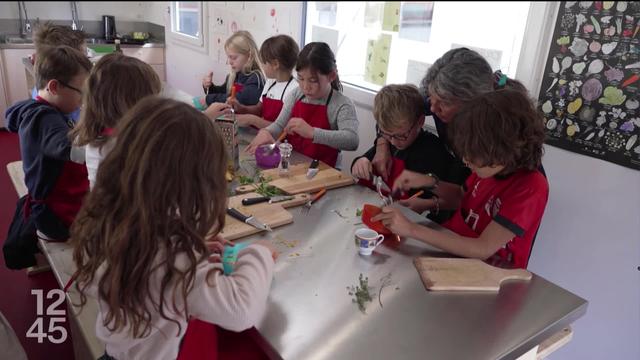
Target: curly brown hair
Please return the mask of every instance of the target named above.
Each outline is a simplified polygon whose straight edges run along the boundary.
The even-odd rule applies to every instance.
[[[456,115],[450,124],[448,130],[454,149],[459,156],[471,161],[478,166],[501,165],[505,167],[500,175],[505,175],[520,169],[534,170],[540,167],[545,136],[542,114],[537,110],[534,104],[522,91],[507,89],[503,89],[483,94],[466,103]]]
[[[204,240],[220,232],[225,223],[226,195],[226,157],[223,139],[216,125],[190,105],[154,95],[142,100],[129,111],[118,124],[116,145],[100,165],[95,186],[84,203],[71,228],[71,241],[74,247],[73,257],[78,269],[76,287],[81,296],[81,306],[86,303],[87,286],[96,285],[99,298],[109,305],[104,323],[110,331],[117,331],[129,326],[134,337],[145,337],[151,330],[152,313],[158,312],[164,319],[178,323],[167,316],[166,310],[187,316],[187,295],[193,289],[196,267],[209,256]],[[178,297],[184,301],[185,309],[178,309],[175,301]],[[155,299],[152,295],[152,288],[159,288],[161,296]],[[184,265],[175,264],[178,257],[186,259]],[[153,280],[157,275],[161,283],[154,285]],[[174,299],[172,304],[166,299]]]
[[[151,66],[138,59],[117,53],[113,53],[103,56],[93,67],[86,82],[86,89],[83,94],[83,107],[80,120],[71,132],[71,136],[79,146],[90,144],[94,146],[101,146],[109,139],[101,135],[105,128],[115,128],[122,116],[142,98],[160,93],[162,89],[162,84],[158,76]]]

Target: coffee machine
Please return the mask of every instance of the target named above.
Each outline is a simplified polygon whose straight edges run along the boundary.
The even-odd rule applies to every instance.
[[[103,15],[102,17],[103,23],[104,39],[107,40],[114,40],[116,37],[116,32],[115,17],[110,15]]]

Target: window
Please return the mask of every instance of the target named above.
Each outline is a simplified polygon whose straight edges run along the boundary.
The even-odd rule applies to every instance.
[[[499,70],[511,77],[515,77],[530,6],[528,2],[313,2],[307,3],[305,42],[320,41],[327,42],[336,55],[340,77],[343,82],[374,91],[389,83],[412,83],[418,85],[430,65],[449,49],[464,46],[477,51],[486,58],[494,70]]]
[[[205,47],[204,33],[205,25],[203,13],[205,13],[203,5],[203,2],[171,2],[171,29],[173,38],[189,44],[201,47]]]

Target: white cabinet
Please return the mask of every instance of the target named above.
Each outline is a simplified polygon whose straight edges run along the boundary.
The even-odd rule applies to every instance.
[[[32,89],[28,89],[25,65],[23,64],[22,59],[27,57],[34,53],[34,49],[2,49],[3,80],[6,93],[7,106],[16,102],[30,98],[31,92]]]
[[[146,47],[126,47],[122,48],[124,55],[135,57],[148,64],[154,69],[160,78],[161,82],[166,80],[165,67],[165,49],[158,47],[154,48]]]

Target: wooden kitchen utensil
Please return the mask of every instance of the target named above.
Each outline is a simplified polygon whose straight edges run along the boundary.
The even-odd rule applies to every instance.
[[[266,178],[272,178],[269,184],[289,194],[312,193],[324,188],[329,189],[351,185],[355,182],[352,177],[344,174],[322,162],[320,162],[318,173],[311,179],[307,179],[306,175],[310,163],[291,165],[289,169],[289,176],[280,178],[278,169],[271,169],[262,171],[262,175]],[[245,185],[239,186],[234,190],[239,194],[255,191],[255,185]]]
[[[489,265],[482,261],[477,259],[420,257],[414,260],[414,263],[426,288],[432,291],[438,291],[442,290],[447,291],[487,291],[498,292],[503,281],[510,280],[531,280],[532,274],[526,270],[522,269],[503,269]]]
[[[245,207],[241,205],[241,197],[236,197],[233,202],[229,200],[229,207],[234,207],[242,213],[248,216],[253,216],[261,222],[272,228],[288,224],[293,222],[293,217],[291,213],[286,210],[279,204],[262,203]],[[240,221],[226,214],[225,226],[221,234],[226,240],[232,240],[248,236],[260,232],[260,230],[250,225]]]

